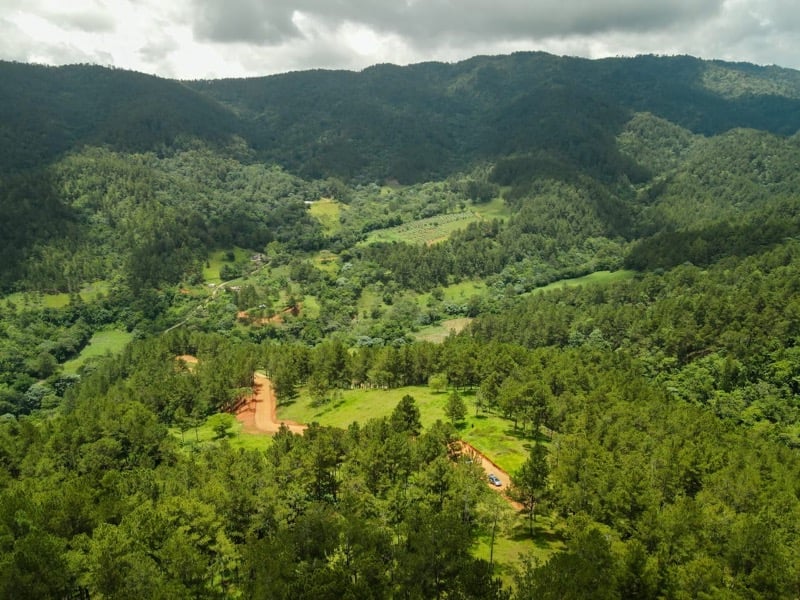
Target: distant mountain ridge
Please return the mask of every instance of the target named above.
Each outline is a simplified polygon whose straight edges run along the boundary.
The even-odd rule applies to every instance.
[[[616,137],[635,113],[648,112],[697,134],[713,135],[737,128],[752,128],[786,136],[800,131],[800,71],[682,57],[645,56],[596,60],[562,57],[536,52],[489,57],[484,55],[453,64],[425,63],[407,66],[377,65],[359,72],[314,70],[257,78],[181,82],[128,71],[87,65],[52,67],[0,62],[0,173],[44,165],[71,150],[87,145],[106,145],[121,151],[167,151],[194,138],[224,147],[234,135],[243,138],[253,149],[258,160],[276,163],[307,178],[337,177],[359,181],[390,179],[408,182],[437,178],[509,155],[546,153],[567,166],[609,179],[624,176],[634,179],[645,176],[616,150]]]

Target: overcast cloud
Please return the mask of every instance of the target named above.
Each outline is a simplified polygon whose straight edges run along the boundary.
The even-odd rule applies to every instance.
[[[478,54],[500,54],[520,50],[537,50],[594,58],[645,53],[682,54],[800,68],[800,12],[793,0],[305,0],[73,0],[0,0],[0,59],[53,64],[84,62],[115,66],[176,78],[200,78],[254,76],[300,69],[323,68],[360,69],[382,61],[403,64],[431,60],[454,61]]]

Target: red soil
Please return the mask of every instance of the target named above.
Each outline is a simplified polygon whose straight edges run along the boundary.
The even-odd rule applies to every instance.
[[[496,486],[487,481],[487,485],[491,487],[505,498],[511,506],[518,510],[524,509],[523,505],[509,498],[507,494],[511,484],[511,479],[510,475],[470,444],[462,441],[461,444],[462,452],[468,454],[477,458],[480,465],[487,474],[492,473],[501,481],[502,486]]]
[[[284,322],[284,315],[291,314],[294,316],[299,316],[302,307],[299,305],[290,306],[284,309],[279,313],[277,313],[269,317],[265,317],[254,319],[250,323],[254,325],[265,325],[271,323],[279,324]],[[242,321],[247,321],[250,317],[248,311],[239,311],[236,318]]]
[[[281,423],[285,423],[292,432],[301,434],[308,426],[290,421],[277,421],[277,402],[271,381],[266,376],[256,373],[254,376],[253,395],[240,404],[235,413],[236,419],[242,423],[244,431],[248,433],[260,433],[273,434],[278,431]],[[175,357],[188,365],[195,365],[199,360],[191,355],[182,355]]]
[[[244,431],[248,433],[262,433],[273,434],[278,431],[282,422],[294,433],[303,433],[307,426],[291,421],[278,421],[277,416],[277,403],[272,384],[268,378],[260,374],[254,375],[253,395],[237,409],[236,417],[243,425]]]

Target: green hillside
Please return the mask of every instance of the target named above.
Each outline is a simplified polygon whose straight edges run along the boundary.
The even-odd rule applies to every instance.
[[[515,600],[534,598],[794,598],[800,589],[800,283],[800,74],[793,70],[681,57],[645,56],[594,61],[521,52],[448,64],[378,65],[359,72],[311,71],[253,79],[180,82],[94,66],[46,67],[0,62],[0,598],[441,598]]]

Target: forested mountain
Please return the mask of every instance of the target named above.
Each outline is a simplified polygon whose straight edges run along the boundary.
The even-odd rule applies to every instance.
[[[237,132],[240,125],[229,110],[176,82],[134,72],[89,65],[50,67],[0,61],[0,173],[40,166],[49,162],[66,152],[87,145],[109,145],[120,150],[131,151],[158,150],[175,144],[177,139],[193,137],[211,141],[224,141]]]
[[[359,72],[311,71],[253,79],[180,82],[95,66],[47,67],[0,62],[0,503],[0,598],[792,598],[800,595],[800,294],[800,73],[791,70],[673,56],[589,60],[523,53],[446,64],[378,65]],[[283,426],[274,437],[246,429],[246,411],[268,384],[283,419],[307,423],[304,435]],[[500,494],[492,492],[478,463],[509,472]]]
[[[407,66],[379,65],[359,72],[309,71],[252,79],[179,82],[93,66],[45,67],[0,62],[0,111],[3,127],[0,143],[0,169],[33,166],[83,144],[109,144],[119,150],[158,150],[188,136],[217,142],[234,133],[243,136],[261,158],[311,178],[333,176],[371,180],[391,178],[406,183],[444,177],[473,164],[511,154],[543,151],[556,160],[606,178],[628,175],[633,181],[643,174],[618,155],[614,139],[634,112],[649,112],[691,131],[709,136],[744,126],[788,136],[800,129],[800,78],[795,71],[681,57],[646,56],[595,61],[536,53],[520,53],[509,56],[479,57],[453,64],[429,63]]]

